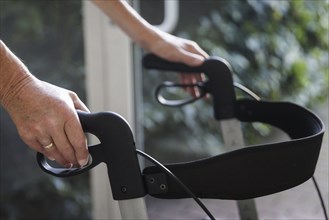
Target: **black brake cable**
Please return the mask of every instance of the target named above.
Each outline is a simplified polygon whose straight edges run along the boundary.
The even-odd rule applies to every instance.
[[[140,155],[147,159],[159,168],[165,173],[173,179],[189,196],[195,200],[195,201],[203,210],[208,216],[211,220],[216,220],[215,218],[202,202],[199,198],[197,198],[195,194],[174,174],[166,167],[161,163],[149,155],[142,151],[138,149],[136,149],[136,152]]]
[[[320,200],[321,204],[325,219],[328,220],[327,210],[326,209],[325,205],[320,189],[314,176],[312,176],[312,179],[316,189],[318,195]]]
[[[239,89],[251,97],[257,101],[260,101],[261,99],[260,97],[251,90],[241,84],[233,82],[235,83],[233,83],[234,87],[235,87]]]

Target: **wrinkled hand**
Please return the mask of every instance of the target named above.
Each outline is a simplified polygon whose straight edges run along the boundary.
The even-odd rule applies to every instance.
[[[183,63],[190,66],[198,66],[202,64],[205,59],[209,57],[207,53],[200,48],[198,44],[192,41],[174,36],[164,32],[158,35],[162,37],[150,46],[150,51],[160,57],[169,61]],[[188,84],[195,83],[199,81],[204,81],[205,79],[204,75],[200,73],[190,74],[192,73],[181,73],[181,83]],[[199,96],[199,92],[197,88],[192,88],[188,87],[186,90],[194,97]]]
[[[6,104],[6,108],[13,120],[23,141],[31,148],[43,154],[51,160],[56,160],[56,162],[66,167],[79,166],[84,166],[88,161],[88,152],[86,139],[79,121],[76,109],[89,112],[88,108],[83,104],[75,93],[39,80],[34,77],[27,77],[19,82],[20,85],[16,85],[16,90],[8,100]],[[52,144],[51,148],[45,148],[45,146]]]

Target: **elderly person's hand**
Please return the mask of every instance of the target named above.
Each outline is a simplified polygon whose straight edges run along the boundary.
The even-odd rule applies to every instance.
[[[85,111],[89,111],[85,105],[80,100],[76,94],[72,92],[47,83],[39,80],[32,75],[24,65],[1,41],[0,49],[1,67],[0,74],[1,78],[0,85],[0,102],[8,112],[13,120],[22,139],[29,147],[47,156],[50,160],[54,160],[65,167],[80,166],[84,166],[88,161],[88,151],[85,137],[77,115],[76,108]]]
[[[186,64],[190,66],[197,66],[201,65],[208,56],[206,52],[202,50],[196,42],[181,38],[162,32],[158,34],[159,38],[151,43],[149,47],[149,50],[160,57],[173,62],[178,62]],[[204,81],[205,79],[204,75],[199,73],[192,74],[190,73],[181,73],[181,83],[186,84],[193,84],[199,81]],[[199,96],[199,92],[197,88],[187,87],[186,91],[195,97]],[[159,30],[156,32],[160,32]]]
[[[204,59],[208,57],[207,53],[200,48],[195,42],[171,35],[160,30],[151,25],[145,20],[125,1],[115,0],[110,1],[94,0],[92,1],[105,13],[135,42],[144,49],[164,59],[174,62],[180,62],[192,66],[197,66],[203,63]],[[204,76],[200,73],[196,74],[187,74],[181,73],[181,82],[185,84],[194,83],[198,81],[204,80]],[[188,91],[194,96],[198,95],[198,92],[197,88],[189,88]]]

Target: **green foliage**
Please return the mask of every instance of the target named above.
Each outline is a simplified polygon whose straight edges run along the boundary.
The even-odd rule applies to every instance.
[[[0,0],[0,19],[1,23],[0,32],[1,39],[26,65],[32,73],[41,79],[72,90],[76,92],[82,100],[85,100],[84,77],[84,65],[82,29],[81,1],[44,1],[22,0]],[[82,175],[64,180],[56,178],[46,178],[43,172],[33,169],[25,168],[27,180],[17,175],[22,168],[22,164],[10,163],[1,163],[1,172],[8,170],[14,174],[1,182],[0,213],[0,219],[89,219],[91,210],[89,188],[89,180],[88,175]],[[17,157],[27,158],[25,148],[19,140],[18,135],[10,135],[8,129],[4,129],[0,132],[6,137],[12,136],[8,144],[16,148],[15,154],[9,154],[6,150],[2,149],[1,153],[3,157],[13,158],[12,161],[17,161]],[[11,187],[18,181],[24,188]],[[29,164],[35,164],[35,157],[31,157]],[[33,175],[28,174],[33,171]]]
[[[307,1],[298,0],[294,1],[223,1],[212,2],[213,6],[209,13],[203,16],[196,28],[190,24],[186,26],[187,33],[183,33],[198,41],[210,54],[225,57],[234,68],[236,80],[252,89],[264,99],[275,100],[287,100],[299,103],[303,105],[312,105],[326,96],[328,89],[328,81],[327,76],[329,63],[328,14],[329,4],[325,1]]]
[[[329,7],[328,1],[322,0],[279,0],[180,0],[180,22],[175,34],[197,41],[209,54],[220,56],[228,60],[235,72],[234,79],[248,87],[267,100],[287,100],[314,108],[315,104],[327,97],[329,79],[328,75],[329,45],[328,39]],[[0,5],[0,37],[27,65],[32,72],[40,78],[75,91],[84,99],[83,50],[81,20],[81,1],[69,1],[1,0]],[[161,74],[157,72],[148,72],[143,79],[144,109],[145,142],[146,148],[161,152],[176,152],[182,149],[198,157],[221,152],[221,139],[217,122],[213,120],[211,100],[203,100],[178,109],[166,109],[154,101],[154,86],[166,80],[178,81],[178,77],[171,74]],[[40,213],[40,219],[52,218],[81,219],[89,217],[88,180],[84,177],[70,182],[69,184],[53,179],[41,182],[22,191],[1,193],[1,217],[21,219],[25,216],[36,220],[35,212]],[[267,127],[261,124],[243,125],[248,132],[245,133],[249,142],[256,138],[254,130],[265,136],[271,132]],[[159,4],[160,1],[143,1],[143,8],[149,7],[149,18],[156,16],[159,21],[162,13],[156,13],[152,4]],[[54,206],[47,214],[51,202]],[[147,15],[147,10],[143,9],[143,15]],[[179,158],[168,158],[174,160]]]
[[[320,0],[309,1],[305,0],[247,0],[226,0],[216,1],[212,0],[194,1],[180,1],[181,12],[178,26],[175,34],[195,41],[211,55],[223,57],[231,64],[234,70],[234,80],[248,87],[265,100],[279,101],[285,100],[297,103],[314,109],[322,101],[328,96],[329,41],[328,37],[329,5],[328,1]],[[144,82],[146,106],[145,110],[147,119],[146,130],[146,144],[155,145],[157,141],[153,138],[155,134],[162,134],[164,142],[172,137],[167,133],[180,135],[181,141],[176,145],[181,146],[199,145],[206,149],[208,139],[217,140],[211,143],[209,147],[221,145],[218,126],[212,124],[212,108],[210,102],[199,103],[172,110],[163,107],[153,103],[154,97],[149,94],[151,89],[162,81],[171,79],[179,81],[171,76],[152,73]],[[271,131],[266,125],[243,125],[247,142],[252,143],[257,141],[260,137],[270,135]],[[154,112],[162,117],[157,118],[153,117]]]
[[[83,100],[85,99],[84,84],[84,66],[82,28],[81,1],[33,1],[12,0],[8,1],[1,1],[1,12],[0,16],[1,22],[1,28],[0,30],[1,38],[10,49],[19,56],[28,67],[33,74],[42,79],[55,84],[75,91]]]

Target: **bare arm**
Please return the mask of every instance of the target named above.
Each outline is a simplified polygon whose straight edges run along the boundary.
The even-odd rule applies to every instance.
[[[107,1],[101,0],[91,0],[105,13],[135,42],[144,49],[170,61],[181,62],[193,66],[201,65],[204,59],[208,57],[207,53],[200,48],[195,42],[174,36],[164,32],[152,26],[139,15],[126,1],[116,0],[111,0]],[[184,83],[193,83],[197,81],[203,80],[202,75],[198,74],[190,75],[192,74],[181,74],[181,81]],[[198,91],[197,90],[188,91],[193,95],[197,95]]]
[[[87,107],[81,102],[75,93],[55,86],[39,80],[32,75],[27,68],[9,49],[0,39],[0,102],[10,115],[23,141],[31,148],[46,155],[49,159],[54,160],[66,167],[83,165],[87,163],[88,153],[85,137],[77,116],[76,109],[88,111]],[[52,146],[46,150],[45,146]]]
[[[168,59],[177,61],[177,59],[191,65],[199,65],[208,55],[201,49],[198,46],[195,42],[179,38],[163,32],[151,25],[140,16],[126,1],[114,0],[107,1],[101,0],[93,0],[93,2],[117,24],[130,38],[143,48],[158,55]],[[173,51],[166,48],[166,47],[175,50]]]
[[[63,165],[69,167],[73,165],[80,166],[87,164],[88,152],[85,138],[75,109],[89,111],[86,106],[82,103],[75,93],[69,91],[39,80],[32,75],[27,68],[9,49],[0,39],[0,103],[7,110],[15,124],[20,135],[23,141],[31,148],[46,155],[49,159],[54,160]],[[173,36],[163,32],[153,27],[141,17],[124,1],[115,0],[99,1],[94,0],[94,3],[99,7],[130,36],[132,40],[148,51],[154,53],[163,58],[172,61],[181,62],[191,65],[199,65],[203,62],[204,58],[208,56],[195,42]],[[182,74],[182,82],[187,83],[202,79],[200,73],[194,76]],[[193,90],[191,93],[195,95],[198,92]]]

